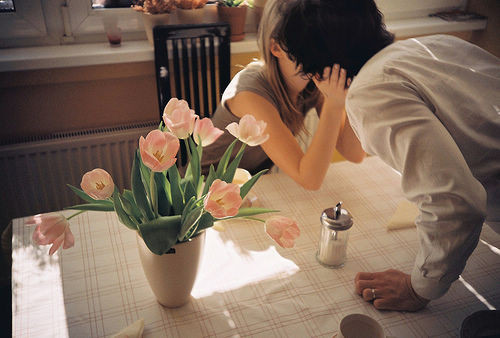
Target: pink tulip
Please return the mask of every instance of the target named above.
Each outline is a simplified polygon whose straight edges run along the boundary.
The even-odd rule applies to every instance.
[[[258,121],[251,115],[245,115],[240,119],[239,124],[235,122],[229,124],[226,128],[230,133],[241,141],[251,146],[259,145],[265,142],[269,138],[269,134],[264,134],[264,131],[267,125],[264,121]]]
[[[240,195],[240,189],[238,185],[224,182],[217,178],[212,184],[207,195],[204,200],[204,207],[214,218],[222,218],[236,215],[242,203],[242,199]]]
[[[166,116],[170,116],[175,109],[185,110],[189,110],[189,106],[186,100],[180,100],[176,98],[171,98],[167,104],[164,109],[163,116],[168,115]]]
[[[287,217],[281,216],[272,216],[266,220],[265,225],[265,229],[269,236],[279,245],[284,248],[290,248],[294,246],[294,242],[296,238],[300,236],[300,230],[297,225],[295,221]]]
[[[99,200],[104,200],[108,198],[113,194],[114,188],[114,183],[112,178],[109,173],[102,169],[97,168],[84,174],[82,178],[81,185],[82,190],[88,195],[93,198]]]
[[[154,172],[161,172],[166,170],[172,166],[176,161],[175,157],[178,151],[180,145],[177,137],[167,132],[163,132],[158,129],[150,131],[146,138],[141,136],[139,142],[139,147],[142,160],[144,164]]]
[[[170,132],[180,139],[185,139],[189,137],[193,132],[195,122],[198,117],[194,112],[194,110],[189,109],[188,103],[183,100],[179,100],[175,98],[172,98],[165,107],[163,116],[163,120],[166,126]]]
[[[224,132],[218,128],[214,127],[212,122],[210,118],[204,118],[196,121],[193,133],[193,138],[198,145],[201,138],[201,143],[203,147],[207,146],[211,144],[217,140]]]
[[[69,227],[69,223],[63,215],[56,213],[48,213],[46,214],[39,214],[32,217],[26,222],[26,225],[36,225],[32,238],[37,245],[45,245],[52,244],[48,254],[51,255],[58,250],[58,248],[62,245],[63,249],[68,249],[74,245],[74,237]]]

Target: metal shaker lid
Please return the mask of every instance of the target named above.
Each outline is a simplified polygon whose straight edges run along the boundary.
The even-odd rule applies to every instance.
[[[352,227],[353,221],[351,216],[348,211],[342,208],[342,202],[340,202],[334,207],[328,208],[323,211],[320,218],[322,225],[330,229],[337,230],[347,230]]]

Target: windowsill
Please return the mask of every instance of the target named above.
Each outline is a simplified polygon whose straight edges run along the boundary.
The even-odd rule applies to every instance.
[[[124,41],[120,47],[112,47],[107,43],[76,44],[72,45],[32,47],[22,48],[0,49],[0,72],[40,69],[72,67],[135,62],[154,61],[153,46],[146,40],[138,41]],[[395,20],[387,22],[387,27],[399,38],[430,34],[479,30],[486,28],[487,20],[474,20],[458,22],[450,22],[434,17],[427,17],[415,19]],[[231,53],[236,54],[254,52],[258,51],[255,33],[247,33],[243,41],[231,43]]]

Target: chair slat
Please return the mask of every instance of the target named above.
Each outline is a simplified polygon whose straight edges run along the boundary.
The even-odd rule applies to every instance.
[[[200,51],[201,67],[202,89],[202,94],[204,110],[204,114],[203,117],[211,117],[210,113],[214,114],[209,108],[208,80],[207,71],[208,71],[207,64],[207,50],[205,42],[207,38],[203,37],[200,40]]]
[[[209,66],[210,72],[211,94],[211,108],[210,110],[212,113],[215,112],[217,104],[217,97],[218,97],[216,87],[216,79],[215,75],[216,71],[215,62],[215,58],[214,37],[210,35],[209,40]]]
[[[180,63],[178,45],[178,39],[173,39],[172,42],[172,57],[173,61],[174,77],[174,81],[176,92],[175,94],[171,92],[171,97],[175,96],[180,97],[182,96],[181,81]]]
[[[198,61],[198,55],[197,38],[190,38],[191,49],[191,53],[190,57],[191,61],[191,71],[193,91],[194,108],[196,113],[199,114],[201,113],[200,106],[199,84],[198,77],[199,72]]]

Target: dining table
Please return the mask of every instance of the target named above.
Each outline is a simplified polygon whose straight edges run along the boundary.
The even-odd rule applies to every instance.
[[[166,308],[158,303],[146,279],[139,258],[135,232],[120,223],[115,213],[91,211],[82,213],[69,221],[75,240],[74,247],[48,255],[49,246],[38,246],[32,242],[33,227],[25,226],[26,218],[13,219],[12,256],[12,337],[109,337],[140,319],[144,320],[144,337],[332,337],[338,334],[339,322],[348,314],[359,313],[373,317],[382,327],[388,337],[458,337],[463,320],[478,311],[500,308],[500,236],[484,224],[479,242],[460,277],[443,297],[432,301],[422,311],[406,312],[376,310],[372,303],[364,300],[355,292],[354,279],[358,271],[372,272],[396,269],[408,273],[412,271],[419,244],[416,226],[390,231],[386,226],[400,203],[405,200],[400,185],[400,175],[376,157],[369,157],[359,164],[344,161],[331,164],[320,189],[313,191],[302,188],[283,172],[264,174],[252,189],[255,205],[277,210],[276,214],[294,219],[301,230],[293,248],[281,248],[266,234],[264,222],[241,218],[218,221],[215,227],[206,230],[206,239],[196,281],[187,304],[177,308]],[[324,209],[335,206],[340,201],[353,217],[348,241],[346,262],[342,268],[326,268],[316,259],[321,227],[320,217]],[[273,214],[255,216],[265,220]],[[66,217],[75,211],[63,210]]]

